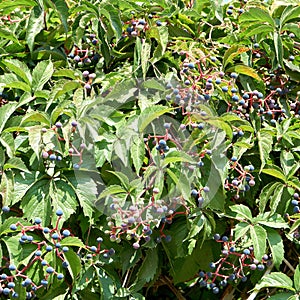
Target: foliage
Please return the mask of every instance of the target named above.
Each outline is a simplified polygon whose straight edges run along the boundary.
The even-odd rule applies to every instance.
[[[0,235],[1,276],[0,298],[43,299],[216,299],[230,295],[235,299],[266,297],[273,299],[299,299],[299,232],[300,101],[300,28],[300,7],[298,1],[168,1],[127,1],[3,0],[0,4],[0,192],[2,205]]]

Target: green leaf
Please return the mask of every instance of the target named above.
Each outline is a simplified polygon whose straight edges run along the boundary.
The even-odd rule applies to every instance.
[[[42,126],[35,126],[28,128],[28,133],[29,145],[30,145],[32,149],[35,153],[38,158],[40,157],[40,149],[41,137],[42,133],[41,132]]]
[[[30,86],[31,86],[31,83],[32,79],[30,71],[27,65],[24,63],[18,60],[14,59],[8,59],[3,62],[5,65],[10,71],[14,73],[22,79]]]
[[[278,288],[287,289],[292,291],[295,292],[295,290],[293,287],[293,283],[291,279],[286,275],[280,272],[272,272],[272,273],[265,275],[260,281],[260,282],[255,285],[254,290],[258,290],[258,291],[264,288]]]
[[[234,233],[235,241],[237,241],[241,238],[244,238],[250,229],[250,228],[252,225],[247,224],[249,223],[244,222],[241,222],[237,223],[234,229]]]
[[[134,139],[132,145],[131,143],[130,152],[131,156],[135,170],[136,173],[139,174],[141,167],[142,167],[145,155],[145,144],[141,137],[138,137]]]
[[[297,292],[299,292],[300,290],[300,265],[298,264],[295,270],[294,277],[294,285]]]
[[[236,219],[244,221],[244,220],[248,220],[248,221],[252,222],[252,214],[250,209],[246,206],[242,204],[238,204],[240,205],[233,205],[229,207],[232,212],[236,213],[235,216]]]
[[[44,28],[44,12],[42,8],[38,5],[37,4],[31,11],[30,17],[28,23],[28,25],[26,29],[26,40],[29,48],[32,53],[34,45],[35,38],[40,31]]]
[[[15,196],[11,199],[13,200],[12,204],[14,204],[22,200],[25,195],[27,192],[41,176],[42,175],[38,172],[27,173],[25,172],[18,172],[18,173],[14,175],[14,183],[15,181],[13,193],[14,195]]]
[[[121,38],[122,34],[122,23],[120,17],[119,11],[113,6],[109,4],[105,3],[106,4],[101,7],[101,13],[105,15],[109,21],[111,23],[109,23],[112,27],[116,35],[116,39],[117,41]]]
[[[147,250],[146,255],[140,268],[136,276],[136,284],[139,284],[139,282],[142,282],[144,286],[144,284],[149,282],[153,279],[157,272],[159,265],[159,261],[157,248],[158,247]],[[136,290],[134,289],[130,288],[132,289],[130,290]]]
[[[243,32],[242,30],[241,36],[244,37],[248,37],[263,33],[266,34],[270,32],[273,32],[274,28],[273,26],[266,24],[257,25],[259,24],[254,24],[247,27]]]
[[[69,264],[68,269],[70,272],[70,273],[74,283],[76,279],[80,272],[82,267],[81,264],[80,258],[78,256],[72,249],[69,249],[69,251],[65,252],[64,255],[66,259],[66,260]]]
[[[101,268],[95,266],[95,268],[100,285],[100,293],[101,297],[100,300],[114,299],[115,289],[115,285],[114,281],[110,278],[103,268],[99,267]],[[99,299],[99,298],[100,297],[96,298]]]
[[[171,163],[182,162],[188,162],[192,164],[196,164],[196,160],[195,160],[189,155],[183,151],[179,151],[175,150],[167,153],[167,154],[163,161],[162,165],[165,166],[166,166]]]
[[[54,71],[53,66],[53,62],[52,64],[51,60],[47,60],[49,61],[42,61],[37,64],[32,73],[32,89],[35,91],[42,90],[44,86],[52,76],[52,75]]]
[[[195,219],[191,220],[191,229],[189,230],[189,234],[187,238],[183,241],[189,240],[197,235],[201,231],[204,226],[204,224],[206,220],[205,216],[203,214],[201,215],[196,217]]]
[[[223,58],[223,66],[225,69],[228,64],[233,62],[233,59],[242,53],[249,51],[249,48],[240,46],[238,45],[234,45],[225,51]]]
[[[138,122],[138,126],[139,132],[141,132],[142,133],[151,122],[160,116],[172,111],[174,109],[172,108],[168,108],[161,105],[155,105],[157,106],[149,107],[148,107],[140,114]]]
[[[260,172],[262,171],[266,163],[269,158],[269,154],[271,151],[272,150],[273,138],[272,134],[268,131],[266,130],[262,130],[258,132],[257,133],[257,137],[259,149],[260,156],[261,162]]]
[[[66,2],[64,1],[66,0],[51,0],[51,1],[54,5],[56,9],[55,12],[58,14],[61,21],[64,27],[65,32],[67,33],[68,31],[68,24],[69,10]]]
[[[144,41],[142,44],[141,55],[141,64],[144,81],[146,79],[146,75],[148,70],[149,65],[149,61],[151,50],[151,44]]]
[[[279,233],[275,230],[271,228],[268,228],[266,229],[267,233],[267,240],[271,250],[272,256],[272,260],[276,268],[279,269],[280,266],[284,257],[284,245],[281,237]]]
[[[285,176],[282,172],[280,168],[274,165],[268,165],[266,168],[261,171],[262,173],[270,175],[279,179],[285,182],[286,181],[286,177]]]
[[[10,261],[11,264],[13,264],[18,267],[19,266],[23,264],[23,265],[27,265],[29,262],[33,253],[36,249],[36,245],[32,244],[29,244],[21,245],[19,241],[20,237],[20,236],[15,235],[10,237],[6,236],[1,238],[7,247]]]
[[[250,8],[242,14],[240,15],[239,20],[243,26],[244,25],[247,26],[247,24],[252,23],[260,24],[265,23],[270,24],[274,29],[275,27],[275,23],[273,19],[267,11],[257,7],[252,7]]]
[[[274,40],[274,44],[276,56],[277,62],[282,68],[284,66],[283,61],[283,48],[282,41],[280,33],[276,32],[274,32],[273,38]]]
[[[16,169],[29,173],[29,171],[24,163],[21,158],[17,157],[13,157],[6,162],[3,167],[3,170],[12,169]]]
[[[19,89],[25,92],[30,92],[31,90],[30,86],[27,84],[23,82],[19,81],[14,81],[9,83],[8,83],[4,86],[8,87],[6,88]]]
[[[36,2],[32,0],[15,0],[11,1],[4,1],[0,3],[0,9],[3,9],[17,7],[21,6],[22,7],[32,6],[36,5]]]
[[[258,225],[255,225],[250,227],[250,234],[253,245],[255,258],[256,258],[259,260],[261,260],[266,250],[266,241],[267,235],[266,231],[262,226]]]
[[[271,196],[270,201],[271,214],[275,213],[280,202],[283,198],[284,192],[286,188],[284,185],[284,184],[277,186],[274,191],[274,194]]]
[[[239,64],[237,64],[232,67],[226,70],[228,72],[235,72],[237,73],[246,75],[251,77],[257,80],[262,82],[262,79],[253,68],[249,67],[245,65]]]
[[[295,296],[292,292],[276,292],[276,294],[274,295],[270,295],[272,296],[268,297],[268,300],[299,300],[299,298],[296,294]]]
[[[9,30],[5,28],[0,28],[0,38],[10,40],[14,42],[19,44],[19,40],[17,38],[14,33]]]
[[[67,175],[66,179],[72,186],[77,196],[79,203],[83,210],[84,215],[91,219],[95,209],[95,205],[99,191],[98,189],[101,187],[101,183],[97,181],[97,177],[95,180],[93,172],[77,171],[75,177],[75,174],[65,174]]]
[[[288,176],[295,165],[298,167],[298,165],[295,161],[294,155],[292,153],[285,150],[282,150],[280,154],[280,160],[281,166],[284,172],[285,177],[289,177]]]
[[[228,138],[231,139],[232,139],[233,135],[232,128],[227,123],[220,119],[215,117],[211,117],[208,119],[204,121],[214,127],[216,127],[220,129],[225,132]]]
[[[9,102],[11,103],[7,103],[7,104],[0,107],[0,121],[1,119],[0,126],[0,134],[2,131],[5,127],[5,125],[8,120],[15,111],[16,107],[17,106],[15,102]]]
[[[273,195],[274,191],[275,190],[279,187],[283,185],[282,183],[278,182],[271,182],[264,186],[260,194],[259,209],[260,213],[263,213],[265,209],[267,203],[270,199],[271,195]]]
[[[258,223],[272,228],[285,229],[289,228],[289,227],[286,221],[284,220],[280,214],[274,214],[271,210],[270,212],[266,212],[258,215],[258,216],[253,219],[253,223]],[[275,196],[277,192],[275,188]]]
[[[106,31],[104,27],[103,27],[104,25],[100,22],[98,22],[98,34],[101,41],[101,47],[100,45],[102,55],[103,55],[105,61],[105,65],[108,66],[111,60],[111,56],[110,49],[107,42],[105,37],[106,35]]]
[[[53,211],[51,206],[51,202],[49,194],[49,180],[40,180],[32,186],[23,197],[22,201],[21,206],[24,212],[24,217],[30,220],[34,220],[35,217],[41,217],[43,226],[47,226],[50,224],[51,218]]]
[[[25,115],[22,119],[20,126],[25,126],[27,122],[28,123],[36,122],[42,124],[43,124],[49,127],[51,126],[51,123],[49,119],[49,116],[45,113],[43,112],[33,111],[25,114]]]
[[[2,205],[10,206],[14,199],[13,188],[14,190],[14,180],[13,176],[11,172],[3,172],[1,177],[0,190],[0,194],[2,198]]]
[[[153,56],[150,60],[152,63],[153,64],[160,60],[163,56],[166,50],[167,44],[169,42],[168,33],[168,28],[165,26],[158,27],[152,26],[151,27],[148,34],[150,35],[148,37],[149,39],[154,38],[157,42],[158,44],[154,51]]]
[[[282,13],[281,17],[280,18],[280,25],[281,27],[288,22],[294,19],[298,19],[300,14],[300,6],[294,6],[288,5]]]
[[[103,190],[99,196],[99,199],[104,198],[108,196],[115,195],[122,193],[126,194],[126,190],[122,187],[118,185],[111,185],[109,186],[108,186]]]
[[[14,156],[15,152],[15,143],[14,138],[12,134],[13,133],[3,132],[0,137],[0,142],[4,147],[9,158],[12,158]]]
[[[53,211],[57,211],[55,210],[60,209],[62,210],[64,214],[64,218],[69,219],[70,216],[75,212],[78,205],[77,198],[74,189],[66,182],[62,180],[60,180],[50,181],[49,194],[52,200],[52,203]]]
[[[67,238],[63,238],[60,243],[63,246],[73,246],[81,248],[85,248],[85,246],[83,242],[77,237],[65,237]]]

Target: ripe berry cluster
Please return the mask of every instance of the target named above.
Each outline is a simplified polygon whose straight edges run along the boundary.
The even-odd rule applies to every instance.
[[[222,243],[221,257],[218,261],[209,263],[210,271],[206,272],[202,271],[199,272],[199,286],[208,288],[215,294],[217,294],[229,284],[240,281],[244,282],[247,281],[250,272],[255,270],[264,271],[265,267],[272,264],[270,257],[266,254],[259,260],[254,256],[253,247],[244,248],[243,250],[226,236],[220,236],[219,234],[215,234],[214,238],[218,243]]]
[[[239,199],[240,195],[239,197],[240,192],[247,192],[251,187],[255,186],[255,183],[254,176],[250,173],[255,170],[253,165],[247,165],[243,167],[238,161],[237,157],[233,156],[230,160],[230,169],[233,173],[229,176],[228,176],[225,182],[225,189],[233,191],[234,195],[234,199]]]
[[[149,22],[144,19],[136,19],[134,16],[134,12],[132,12],[133,16],[131,20],[124,23],[127,25],[126,29],[123,33],[123,38],[127,36],[130,37],[136,37],[141,35],[145,33],[150,27],[154,25],[151,21],[153,19],[157,19],[158,17],[155,11],[149,14],[148,15]],[[156,20],[155,25],[160,27],[164,24],[159,20]]]
[[[119,200],[116,198],[110,206],[110,208],[113,212],[111,216],[107,218],[109,229],[105,233],[110,235],[110,241],[120,243],[122,236],[128,240],[134,240],[133,246],[134,250],[140,248],[141,241],[149,242],[153,233],[155,227],[161,225],[158,238],[155,241],[160,242],[163,237],[167,243],[171,240],[171,236],[165,235],[163,231],[166,223],[171,224],[174,217],[179,214],[186,214],[186,212],[174,212],[180,205],[185,206],[185,203],[183,199],[175,198],[169,203],[167,203],[163,200],[156,199],[155,195],[159,193],[159,188],[153,188],[152,192],[152,196],[148,204],[144,206],[144,204],[138,205],[130,205],[127,209],[119,205]]]
[[[3,257],[2,259],[6,260],[6,266],[1,268],[0,281],[0,292],[7,296],[11,295],[12,298],[19,298],[18,292],[15,289],[19,280],[22,280],[21,284],[26,290],[26,299],[31,299],[35,297],[36,291],[42,288],[46,288],[55,278],[60,281],[65,279],[69,266],[72,261],[68,261],[67,253],[74,250],[76,244],[72,239],[72,233],[67,229],[59,229],[59,224],[62,220],[63,212],[60,208],[56,212],[57,219],[55,227],[51,229],[47,227],[42,227],[42,221],[39,217],[35,218],[33,225],[24,225],[20,222],[15,223],[10,225],[11,233],[18,231],[19,240],[20,246],[29,245],[35,245],[36,247],[29,262],[25,265],[16,266],[10,262],[9,258]],[[104,260],[110,257],[114,254],[114,249],[105,249],[101,250],[101,246],[103,239],[99,237],[96,245],[80,247],[77,253],[83,264],[95,257],[99,260],[100,254]],[[36,273],[31,271],[33,267],[41,269],[39,271],[44,273],[44,278],[37,282],[28,275]],[[5,213],[9,213],[10,208],[5,206],[1,209]],[[55,264],[53,260],[53,255],[57,257]],[[47,262],[48,258],[52,262]]]
[[[183,115],[198,114],[207,114],[203,110],[203,104],[209,104],[210,101],[219,101],[219,110],[224,111],[224,103],[227,107],[225,111],[234,113],[246,120],[250,120],[250,115],[253,111],[260,117],[262,121],[272,124],[282,121],[286,118],[287,110],[283,108],[282,99],[285,98],[289,91],[287,87],[288,79],[282,75],[281,69],[275,70],[268,76],[264,75],[267,88],[264,94],[256,90],[246,91],[241,88],[239,82],[237,82],[238,74],[234,72],[230,73],[228,78],[222,70],[222,64],[215,56],[211,55],[202,56],[198,59],[186,51],[182,51],[178,54],[185,56],[180,73],[183,84],[174,87],[171,83],[167,83],[167,89],[171,89],[173,92],[166,95],[166,100],[173,102],[175,106],[179,105],[182,109]],[[299,93],[295,101],[291,102],[289,109],[296,114],[300,113],[298,102]],[[258,50],[260,44],[254,43],[252,51],[254,55],[258,56],[262,50]],[[293,61],[293,54],[288,58]],[[242,133],[239,129],[235,134]]]

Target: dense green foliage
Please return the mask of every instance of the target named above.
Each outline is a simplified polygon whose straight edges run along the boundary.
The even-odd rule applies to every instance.
[[[298,0],[290,1],[194,1],[68,0],[1,0],[0,5],[0,180],[1,210],[0,241],[0,298],[39,299],[255,299],[299,299],[300,287],[299,247],[300,233],[300,185],[299,181],[300,151],[300,8]]]

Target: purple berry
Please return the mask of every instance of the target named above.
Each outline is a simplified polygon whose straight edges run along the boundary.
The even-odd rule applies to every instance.
[[[138,242],[136,242],[133,244],[133,248],[137,250],[138,248],[139,250],[140,246]]]
[[[85,70],[87,71],[83,71],[82,75],[84,76],[82,77],[88,77],[89,73],[89,71]]]

